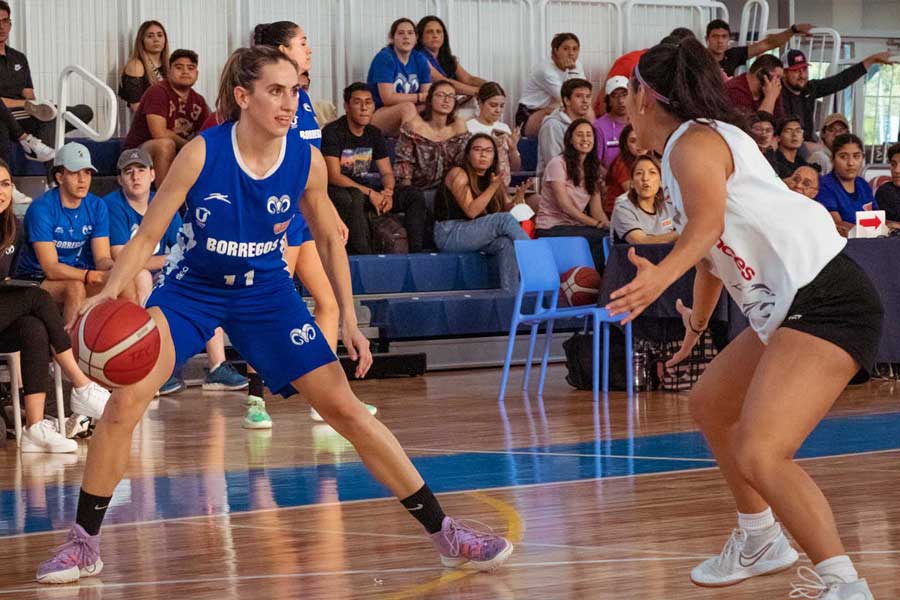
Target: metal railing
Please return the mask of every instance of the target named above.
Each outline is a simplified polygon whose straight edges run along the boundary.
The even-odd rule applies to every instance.
[[[749,45],[765,37],[768,28],[769,12],[769,7],[766,0],[747,0],[742,10],[741,21],[738,42],[739,45]]]
[[[91,139],[100,142],[110,139],[116,133],[117,119],[117,103],[116,96],[112,89],[101,80],[81,66],[71,65],[64,68],[60,74],[57,99],[59,108],[56,124],[54,146],[57,150],[64,144],[66,123],[70,124]],[[104,111],[95,110],[95,114],[105,114],[107,118],[106,126],[101,132],[94,129],[68,110],[69,103],[70,81],[72,76],[76,74],[98,90],[106,96],[108,110]]]
[[[623,33],[625,37],[624,51],[631,51],[652,46],[676,27],[688,27],[694,31],[698,39],[704,39],[706,25],[712,20],[718,18],[728,21],[729,15],[727,6],[722,2],[711,0],[629,0],[623,4]]]

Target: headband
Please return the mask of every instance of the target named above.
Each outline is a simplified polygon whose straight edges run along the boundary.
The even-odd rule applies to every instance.
[[[672,105],[670,99],[658,92],[643,79],[640,73],[639,66],[636,64],[634,68],[633,73],[639,84],[645,88],[648,92],[653,97],[658,101],[668,105]]]

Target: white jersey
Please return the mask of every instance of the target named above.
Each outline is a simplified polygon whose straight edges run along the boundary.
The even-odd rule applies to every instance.
[[[754,140],[738,127],[720,121],[709,121],[730,148],[735,170],[728,180],[723,234],[706,256],[713,274],[723,282],[726,289],[764,343],[783,322],[798,290],[812,281],[825,266],[844,249],[846,242],[837,232],[832,218],[821,204],[788,189],[759,150]],[[675,225],[680,235],[687,223],[680,187],[670,168],[671,154],[679,139],[694,122],[689,121],[682,124],[671,136],[664,151],[662,166],[662,178],[665,200],[673,205]],[[677,150],[681,153],[690,153],[691,149],[683,144]]]

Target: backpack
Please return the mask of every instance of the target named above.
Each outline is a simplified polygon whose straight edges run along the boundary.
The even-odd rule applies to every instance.
[[[582,390],[592,390],[592,334],[576,333],[562,344],[566,359],[567,373],[566,380],[572,387]],[[610,326],[609,390],[614,391],[623,391],[627,388],[625,357],[625,335],[618,327]],[[602,373],[603,356],[600,357],[601,377]],[[602,342],[599,349],[602,353]]]
[[[370,216],[371,244],[372,252],[376,254],[404,254],[409,252],[407,232],[399,217],[393,214],[387,213],[380,215],[374,215]]]

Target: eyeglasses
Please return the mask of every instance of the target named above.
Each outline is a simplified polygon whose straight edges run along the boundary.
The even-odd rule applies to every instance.
[[[455,93],[435,92],[432,97],[441,100],[449,99],[454,98],[455,100]]]
[[[4,19],[0,19],[0,27],[11,27],[12,22],[10,18],[2,18]]]

